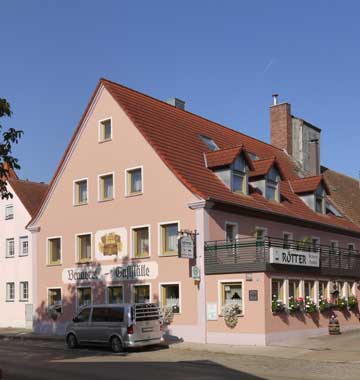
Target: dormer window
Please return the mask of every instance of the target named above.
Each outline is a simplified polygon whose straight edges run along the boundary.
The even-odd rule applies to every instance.
[[[211,151],[215,151],[219,150],[219,148],[215,142],[214,141],[214,140],[208,137],[204,136],[201,135],[200,137],[201,139],[207,146]]]
[[[265,195],[266,199],[274,201],[280,201],[280,195],[279,188],[280,176],[278,172],[275,168],[272,168],[266,177],[266,184]]]
[[[247,188],[248,190],[248,180],[247,175],[248,169],[246,164],[245,161],[242,156],[238,156],[232,165],[231,176],[232,174],[232,191],[235,192],[239,192],[244,194],[248,194]]]
[[[315,211],[318,213],[324,214],[325,212],[325,192],[322,186],[319,186],[315,193]]]

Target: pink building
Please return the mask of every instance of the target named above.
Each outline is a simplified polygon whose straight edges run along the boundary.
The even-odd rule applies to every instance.
[[[335,312],[343,329],[357,328],[359,323],[356,301],[358,294],[360,229],[338,211],[331,200],[331,191],[316,169],[320,164],[318,146],[310,147],[307,156],[297,160],[292,157],[307,150],[286,151],[286,146],[275,146],[289,143],[292,133],[319,141],[319,130],[301,124],[291,115],[287,103],[271,106],[273,146],[183,110],[185,103],[176,98],[166,103],[102,78],[98,84],[50,184],[45,200],[28,227],[32,232],[37,256],[37,283],[35,329],[39,332],[63,333],[66,325],[79,307],[88,303],[157,302],[174,310],[174,320],[168,327],[168,334],[188,341],[262,345],[291,336],[325,333],[330,313]],[[196,259],[178,258],[178,240],[181,231],[196,232]],[[234,313],[234,319],[228,318],[229,311]],[[305,169],[305,175],[299,168],[300,163]]]

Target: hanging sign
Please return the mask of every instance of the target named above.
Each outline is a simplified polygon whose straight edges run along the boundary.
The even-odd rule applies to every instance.
[[[200,281],[200,268],[197,266],[192,266],[192,278],[197,281]]]
[[[180,258],[193,259],[195,258],[195,244],[194,239],[190,236],[192,235],[184,235],[179,239],[178,250],[179,256]]]
[[[207,303],[207,320],[210,321],[218,320],[218,308],[217,303]]]
[[[313,252],[301,251],[293,249],[284,249],[277,247],[270,247],[270,263],[276,264],[289,265],[299,266],[316,267],[320,267],[320,256],[319,252]]]

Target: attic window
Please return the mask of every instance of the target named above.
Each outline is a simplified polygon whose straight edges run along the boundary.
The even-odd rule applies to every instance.
[[[275,201],[279,202],[280,200],[280,194],[279,187],[280,177],[278,171],[273,168],[271,170],[266,177],[266,188],[265,195],[266,199]]]
[[[318,213],[324,214],[325,212],[325,196],[324,191],[322,187],[319,187],[315,193],[315,211]]]
[[[246,164],[245,161],[242,156],[238,156],[237,158],[232,165],[231,176],[231,187],[233,192],[236,192],[246,194],[248,193],[248,169]]]
[[[249,157],[250,155],[251,160],[255,161],[259,160],[259,158],[255,153],[249,152],[248,153]]]
[[[201,135],[200,137],[201,139],[207,146],[211,151],[215,151],[220,149],[219,148],[217,145],[211,138],[204,136]]]

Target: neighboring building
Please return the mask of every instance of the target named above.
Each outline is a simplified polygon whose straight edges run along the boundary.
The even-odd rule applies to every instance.
[[[107,80],[101,79],[54,175],[41,207],[28,226],[33,235],[37,253],[37,282],[35,328],[38,332],[64,333],[66,325],[81,306],[91,303],[158,302],[164,306],[174,307],[174,321],[169,327],[168,333],[189,341],[237,344],[264,344],[297,335],[316,334],[326,331],[329,315],[317,312],[312,314],[279,312],[272,313],[273,299],[286,307],[291,307],[292,297],[310,297],[317,306],[322,298],[330,298],[335,302],[340,298],[357,297],[360,277],[360,228],[339,212],[330,200],[328,185],[322,176],[300,177],[297,163],[286,153],[280,149],[186,111],[183,102],[176,100],[169,104]],[[197,257],[191,260],[178,257],[178,235],[185,230],[195,232]],[[281,126],[289,131],[288,113],[282,111],[282,105],[271,106],[272,125],[282,137]],[[241,310],[236,327],[229,328],[224,321],[223,307],[235,303]],[[359,327],[359,321],[355,312],[335,311],[344,329]],[[192,270],[196,264],[201,277],[192,279]],[[318,164],[312,170],[319,173]]]
[[[0,220],[0,266],[2,273],[0,281],[0,327],[21,327],[32,328],[33,324],[33,300],[35,260],[35,256],[32,249],[32,235],[26,228],[26,226],[34,215],[41,202],[42,198],[45,193],[47,186],[43,184],[18,179],[14,171],[10,170],[10,174],[7,182],[8,190],[12,193],[13,198],[0,200],[1,209]]]

